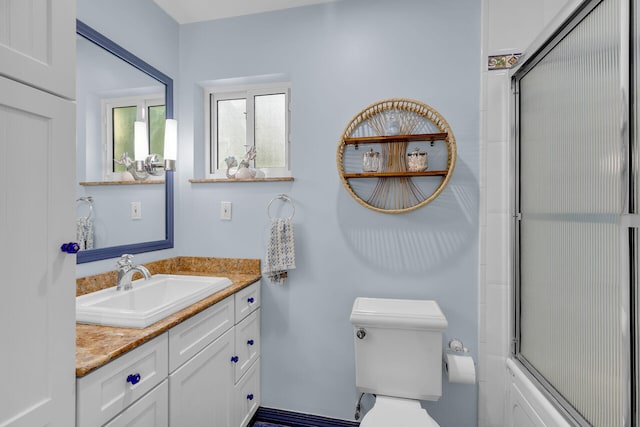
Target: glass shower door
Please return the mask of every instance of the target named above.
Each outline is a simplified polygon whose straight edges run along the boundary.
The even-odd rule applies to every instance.
[[[629,232],[622,224],[628,204],[626,158],[627,142],[621,128],[625,114],[621,93],[624,77],[621,54],[622,0],[591,1],[591,9],[568,29],[552,39],[530,64],[519,69],[514,76],[518,114],[517,127],[517,271],[516,356],[542,385],[552,401],[558,402],[568,416],[586,425],[619,427],[628,421],[627,380],[628,346],[623,345],[628,336],[628,316],[623,299],[629,287]]]

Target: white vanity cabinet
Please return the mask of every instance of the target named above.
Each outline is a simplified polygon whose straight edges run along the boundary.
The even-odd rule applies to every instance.
[[[77,427],[109,426],[146,427],[186,426],[245,427],[260,405],[260,285],[258,281],[182,322],[161,335],[77,380]]]
[[[246,426],[260,404],[260,377],[259,366],[260,344],[260,292],[259,283],[255,283],[170,330],[170,365],[172,370],[169,376],[169,409],[171,426],[215,426],[219,427]]]

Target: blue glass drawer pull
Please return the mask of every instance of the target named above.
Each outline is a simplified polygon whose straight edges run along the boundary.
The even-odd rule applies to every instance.
[[[254,395],[252,394],[248,394],[247,397],[247,399],[251,401],[252,399],[253,401]]]
[[[249,297],[247,300],[249,304],[250,302],[250,304],[254,303],[255,299],[253,297]]]
[[[137,384],[140,380],[141,378],[140,374],[136,373],[137,374],[132,374],[128,375],[127,380],[127,382],[132,384],[133,385]]]
[[[249,339],[247,342],[247,344],[251,346],[254,345],[254,341],[253,339]]]
[[[231,360],[233,363],[237,363],[239,361],[239,357],[237,356],[233,356],[232,355]]]

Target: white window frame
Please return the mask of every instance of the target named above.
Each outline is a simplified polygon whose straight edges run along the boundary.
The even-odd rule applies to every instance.
[[[101,103],[102,107],[102,121],[103,125],[102,140],[103,166],[103,180],[110,181],[114,179],[113,164],[114,160],[113,153],[113,109],[118,108],[132,106],[137,106],[138,116],[137,120],[147,121],[146,112],[149,107],[165,105],[164,94],[160,93],[155,93],[151,94],[102,99]],[[144,111],[144,118],[139,116],[141,111]],[[133,161],[134,153],[128,153]]]
[[[205,88],[204,107],[205,115],[205,170],[206,178],[226,178],[226,168],[218,170],[217,148],[217,122],[211,118],[217,117],[217,101],[231,99],[245,99],[247,112],[247,144],[255,145],[254,132],[255,128],[254,121],[254,96],[277,94],[284,94],[286,107],[285,124],[285,167],[279,168],[256,168],[267,178],[274,178],[291,177],[290,144],[290,127],[291,105],[290,99],[291,85],[287,82],[265,84],[251,84],[239,86],[221,86]]]

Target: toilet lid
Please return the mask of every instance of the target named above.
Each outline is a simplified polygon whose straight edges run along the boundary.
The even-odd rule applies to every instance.
[[[421,406],[419,401],[378,395],[374,407],[363,417],[360,427],[439,427],[439,425]]]

